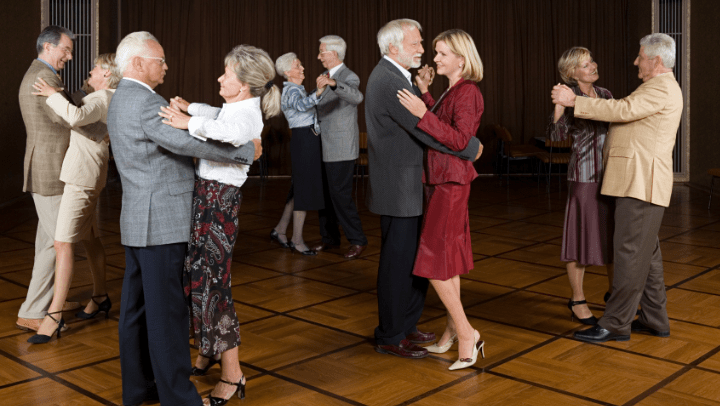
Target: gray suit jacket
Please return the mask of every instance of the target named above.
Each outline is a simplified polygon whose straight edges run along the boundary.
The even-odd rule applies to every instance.
[[[334,90],[328,86],[323,93],[317,105],[318,121],[320,122],[323,158],[323,162],[334,162],[355,160],[359,154],[359,129],[357,119],[357,107],[363,100],[363,96],[359,89],[360,80],[358,76],[344,65],[335,74],[333,78],[337,84]]]
[[[192,194],[194,187],[194,168],[192,156],[216,161],[252,164],[255,147],[252,143],[236,148],[228,144],[222,144],[212,141],[202,142],[189,135],[187,131],[175,129],[162,123],[162,118],[158,116],[161,106],[170,105],[164,98],[138,83],[122,79],[110,103],[107,118],[107,123],[113,152],[123,187],[122,208],[120,221],[121,231],[121,243],[126,246],[141,247],[170,244],[188,241],[191,223]]]
[[[411,84],[394,65],[383,58],[370,75],[366,91],[365,115],[368,133],[368,145],[369,191],[367,202],[369,209],[376,214],[400,217],[409,217],[423,215],[423,194],[422,179],[424,152],[425,146],[470,161],[474,160],[480,146],[479,140],[473,136],[466,148],[459,152],[452,151],[426,133],[416,128],[419,119],[402,106],[398,100],[397,93],[399,89],[411,89],[419,96],[419,90]]]

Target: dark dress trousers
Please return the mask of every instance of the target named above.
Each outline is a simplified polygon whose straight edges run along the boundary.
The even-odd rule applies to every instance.
[[[123,404],[140,404],[147,395],[147,388],[155,382],[162,405],[199,406],[203,403],[190,378],[191,368],[188,338],[189,318],[182,282],[182,273],[190,226],[192,196],[194,187],[194,169],[193,156],[215,161],[251,164],[254,153],[253,143],[237,148],[224,144],[199,141],[186,132],[163,124],[158,114],[161,106],[168,106],[167,101],[140,83],[122,79],[108,109],[107,123],[115,160],[122,183],[121,240],[126,252],[126,267],[122,290],[119,326],[119,338]]]
[[[357,107],[363,100],[363,96],[359,89],[360,80],[356,74],[343,64],[331,78],[337,82],[334,88],[328,86],[323,93],[317,105],[318,120],[321,128],[321,138],[323,157],[323,183],[325,199],[324,209],[319,210],[320,231],[324,244],[340,244],[339,226],[341,226],[349,242],[355,245],[367,245],[367,240],[362,229],[361,221],[352,197],[353,173],[354,165],[359,153],[359,131],[357,121]]]
[[[406,110],[398,101],[397,92],[401,89],[412,89],[415,93],[419,93],[395,65],[383,57],[370,75],[367,87],[365,101],[369,159],[369,193],[367,199],[369,210],[381,216],[382,237],[380,261],[378,271],[378,302],[379,324],[375,331],[376,344],[381,345],[396,345],[409,334],[417,330],[415,326],[421,316],[428,285],[427,279],[413,276],[412,271],[417,249],[423,209],[423,158],[425,146],[471,161],[475,158],[480,146],[478,138],[471,139],[466,148],[459,152],[452,151],[416,127],[419,119]]]

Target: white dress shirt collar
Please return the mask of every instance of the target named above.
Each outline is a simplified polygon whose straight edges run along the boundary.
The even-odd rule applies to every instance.
[[[155,93],[155,91],[147,84],[143,82],[133,78],[123,77],[122,80],[126,80],[135,82],[140,84],[145,87],[152,92]]]
[[[328,72],[329,77],[332,78],[335,73],[342,67],[344,66],[344,63],[340,63],[340,64],[330,69]]]
[[[395,61],[387,56],[388,55],[384,55],[383,57],[397,67],[406,78],[411,85],[412,85],[411,74],[410,72]]]

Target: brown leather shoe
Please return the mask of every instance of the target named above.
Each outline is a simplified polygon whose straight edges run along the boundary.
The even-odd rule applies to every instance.
[[[383,354],[388,354],[410,359],[420,359],[428,356],[428,351],[424,348],[417,345],[413,344],[408,340],[404,338],[399,345],[377,345],[375,348],[376,352]]]
[[[348,251],[344,256],[347,259],[353,259],[357,257],[366,249],[367,245],[351,245]]]
[[[25,331],[37,331],[43,319],[34,319],[18,318],[16,324],[16,328]]]
[[[436,338],[435,333],[429,332],[422,332],[418,330],[417,331],[406,336],[407,340],[414,344],[423,344],[433,342]]]
[[[322,242],[320,242],[316,244],[310,249],[317,252],[335,248],[339,248],[339,244],[330,244]]]

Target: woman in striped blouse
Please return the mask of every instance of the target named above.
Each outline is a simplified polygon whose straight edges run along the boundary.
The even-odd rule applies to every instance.
[[[567,263],[566,267],[572,291],[572,297],[568,303],[572,318],[577,317],[582,324],[596,325],[597,320],[588,307],[583,290],[583,282],[586,265],[606,265],[610,289],[605,296],[606,301],[612,287],[612,237],[614,228],[612,199],[600,194],[600,186],[603,174],[603,148],[608,130],[608,123],[575,118],[572,109],[556,105],[546,132],[552,141],[561,141],[573,137],[572,152],[568,168],[568,197],[566,209],[561,256],[561,260]],[[607,99],[611,99],[612,95],[608,90],[594,85],[599,78],[597,67],[589,50],[583,47],[573,47],[564,53],[557,64],[562,80],[569,85],[578,96]]]

